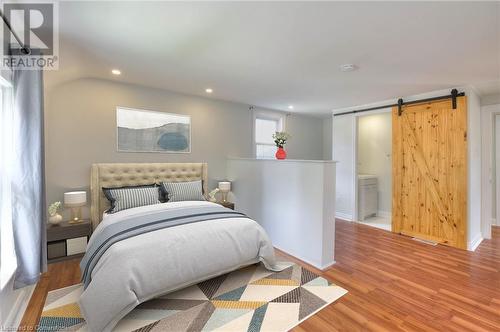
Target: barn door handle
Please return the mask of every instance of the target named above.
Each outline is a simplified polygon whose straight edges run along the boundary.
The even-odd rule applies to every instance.
[[[454,111],[457,107],[457,101],[458,91],[457,89],[453,89],[451,90],[452,104],[452,108]]]
[[[398,100],[398,116],[401,116],[402,114],[403,99],[401,98],[399,99]]]

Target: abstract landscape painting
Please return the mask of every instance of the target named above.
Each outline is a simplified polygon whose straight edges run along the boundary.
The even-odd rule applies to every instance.
[[[183,115],[152,111],[119,107],[116,112],[117,122],[117,137],[118,151],[127,152],[156,152],[179,153],[189,153],[191,150],[191,130],[190,117]]]

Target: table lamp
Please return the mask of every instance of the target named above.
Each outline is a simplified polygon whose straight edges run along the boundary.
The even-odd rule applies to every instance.
[[[82,218],[81,207],[86,205],[87,200],[85,191],[76,191],[72,192],[68,192],[64,193],[64,200],[65,206],[71,208],[71,218],[69,223],[77,223],[82,221],[81,218]]]
[[[218,187],[222,194],[222,202],[225,203],[227,202],[227,196],[231,189],[231,182],[225,181],[223,181],[218,183]]]

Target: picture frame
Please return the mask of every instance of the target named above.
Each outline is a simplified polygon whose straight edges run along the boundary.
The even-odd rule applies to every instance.
[[[191,153],[191,117],[187,115],[118,106],[116,109],[116,136],[117,152],[123,152],[148,153]]]

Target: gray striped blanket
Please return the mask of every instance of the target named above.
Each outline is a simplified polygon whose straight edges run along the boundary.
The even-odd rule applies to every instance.
[[[91,282],[92,271],[104,253],[114,244],[120,241],[142,234],[162,229],[186,224],[218,219],[241,217],[247,217],[243,214],[214,204],[209,206],[191,206],[169,210],[161,210],[155,213],[145,215],[133,216],[127,219],[109,225],[94,234],[80,265],[82,273],[82,280],[85,290]]]

